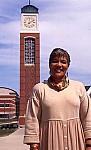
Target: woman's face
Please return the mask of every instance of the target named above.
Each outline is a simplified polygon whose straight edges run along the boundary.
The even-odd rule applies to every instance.
[[[59,79],[60,77],[60,79],[64,78],[64,77],[69,66],[68,63],[67,58],[64,56],[56,56],[52,59],[52,63],[51,61],[49,68],[50,68],[51,77],[52,75],[55,79]]]

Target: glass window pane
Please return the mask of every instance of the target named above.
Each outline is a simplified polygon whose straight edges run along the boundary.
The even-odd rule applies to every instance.
[[[25,64],[35,64],[35,39],[33,38],[27,37],[29,38],[25,38]]]

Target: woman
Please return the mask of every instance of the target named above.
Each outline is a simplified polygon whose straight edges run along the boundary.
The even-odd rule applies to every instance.
[[[64,50],[60,48],[55,48],[50,55],[49,61],[50,75],[49,79],[48,80],[43,82],[44,83],[39,83],[34,86],[32,95],[29,101],[28,100],[28,105],[26,115],[25,130],[24,143],[26,144],[30,144],[30,150],[91,150],[91,102],[87,96],[85,89],[82,83],[68,79],[67,74],[70,63],[70,57],[68,53]]]

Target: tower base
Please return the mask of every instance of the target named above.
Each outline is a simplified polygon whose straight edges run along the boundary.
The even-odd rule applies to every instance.
[[[21,127],[25,125],[25,116],[19,116],[19,126]]]

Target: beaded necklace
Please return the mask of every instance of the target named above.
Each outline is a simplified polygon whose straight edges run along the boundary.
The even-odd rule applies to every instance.
[[[69,80],[66,76],[58,86],[56,83],[55,84],[51,75],[48,79],[48,85],[53,89],[57,91],[59,91],[63,90],[68,87],[69,83]]]

